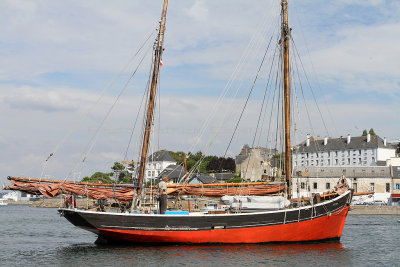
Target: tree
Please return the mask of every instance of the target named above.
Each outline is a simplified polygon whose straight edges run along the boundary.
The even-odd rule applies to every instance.
[[[375,135],[374,136],[376,135],[372,127],[369,131],[370,136],[371,135]]]
[[[115,172],[120,172],[124,170],[125,168],[125,167],[122,163],[118,162],[114,162],[113,168],[112,166],[111,169]]]
[[[215,157],[216,158],[212,158],[209,162],[206,168],[207,172],[219,172],[220,170],[220,162],[219,158]]]
[[[189,170],[191,170],[202,157],[203,155],[204,154],[200,151],[198,151],[198,152],[194,154],[190,152],[188,152],[187,159],[186,158],[187,168]],[[195,167],[199,170],[199,168],[200,166]]]
[[[177,164],[180,164],[184,162],[184,159],[185,153],[181,151],[175,152],[171,151],[167,151],[176,162],[177,160]]]
[[[221,157],[219,158],[215,157],[211,159],[206,168],[208,172],[221,172],[226,171],[235,172],[236,166],[234,159],[229,157],[230,158],[225,158]]]
[[[99,172],[95,172],[91,177],[87,176],[82,179],[83,182],[96,183],[98,183],[100,180],[103,184],[104,183],[110,184],[113,183],[113,182],[110,177],[113,173],[107,173]]]
[[[367,131],[368,130],[364,129],[362,135],[363,136],[367,136]]]
[[[240,176],[241,175],[235,175],[235,176],[228,180],[227,179],[227,183],[240,183],[244,181]]]
[[[202,161],[200,164],[199,168],[199,172],[203,173],[208,172],[208,171],[207,167],[210,161],[214,159],[218,159],[217,158],[216,156],[206,156]]]
[[[132,177],[130,173],[126,170],[125,171],[125,167],[122,163],[118,162],[114,162],[114,165],[110,168],[113,170],[114,174],[114,179],[119,183],[131,183]]]
[[[237,171],[236,170],[236,164],[234,159],[230,157],[226,158],[225,157],[223,164],[223,170],[233,172]]]

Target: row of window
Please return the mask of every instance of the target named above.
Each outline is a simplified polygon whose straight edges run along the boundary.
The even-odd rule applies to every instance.
[[[157,163],[152,164],[150,163],[148,164],[147,165],[147,169],[160,169],[161,168],[161,164]]]
[[[386,193],[390,193],[391,192],[390,187],[390,183],[386,183],[386,187],[385,189]],[[374,191],[375,191],[375,183],[370,183],[370,187],[369,190]],[[300,184],[300,188],[303,189],[307,188],[306,187],[306,183],[305,182],[301,182]],[[325,189],[331,189],[331,183],[327,182],[329,183],[325,183]],[[400,189],[400,183],[396,183],[395,185],[394,183],[394,189],[396,190]],[[319,189],[318,184],[317,182],[313,182],[313,189]],[[353,183],[353,188],[357,193],[357,183]],[[311,189],[309,188],[308,188],[309,190]]]
[[[346,162],[345,159],[343,159],[341,160],[341,164],[339,164],[339,160],[337,159],[334,160],[334,165],[342,165],[346,164],[348,165],[353,164],[366,165],[367,163],[367,157],[366,159],[365,157],[363,162],[361,158],[353,158],[353,161],[349,158],[348,157]],[[323,160],[300,161],[299,160],[298,165],[303,166],[309,166],[307,165],[314,166],[314,162],[315,164],[315,166],[319,166],[319,162],[321,166],[324,166],[324,163],[326,163],[328,167],[329,166],[331,165],[331,161],[332,160],[328,159],[326,161],[322,159]],[[372,162],[375,162],[375,157],[372,157]]]
[[[300,184],[300,188],[303,189],[307,188],[306,187],[306,183],[305,182],[301,182]],[[325,184],[325,189],[330,189],[331,187],[331,182],[330,184],[329,182]],[[313,184],[313,189],[318,189],[318,184],[319,183],[315,182]]]
[[[299,163],[294,162],[295,166],[297,165],[298,166],[331,166],[331,162],[329,159],[327,162],[317,160],[314,162],[315,161],[308,162],[310,161],[303,161],[297,162]],[[351,162],[349,158],[346,163],[343,159],[339,164],[339,160],[335,160],[333,165],[338,165],[336,166],[345,165],[360,165],[365,166],[367,165],[367,161],[360,161],[362,160],[357,161],[353,161]],[[326,165],[325,164],[326,162]]]
[[[161,172],[162,171],[147,171],[147,177],[154,177],[158,176]]]
[[[305,159],[312,158],[313,158],[315,154],[318,159],[319,157],[323,158],[326,153],[322,152],[322,153],[311,153],[305,152],[307,153],[300,153],[302,154],[297,156],[301,157],[302,159],[307,158]],[[353,153],[349,150],[348,149],[346,154],[345,151],[341,151],[341,155],[342,157],[347,155],[348,157],[353,156],[360,156],[360,158],[362,154],[360,149],[357,153],[356,151],[358,150],[353,150]],[[336,157],[340,156],[339,155],[339,151],[334,151],[333,154]],[[363,153],[365,157],[364,156],[365,160],[368,153],[366,152],[369,150],[364,150],[364,153]],[[331,153],[329,150],[327,153],[328,158],[329,157],[331,157]],[[373,156],[374,152],[372,150],[370,154],[372,154]]]

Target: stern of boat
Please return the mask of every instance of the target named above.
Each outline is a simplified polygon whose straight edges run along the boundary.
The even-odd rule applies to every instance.
[[[94,226],[87,221],[80,213],[79,210],[73,209],[59,209],[58,212],[60,216],[64,217],[71,223],[75,226],[79,227],[85,230],[87,230],[96,234],[99,234],[99,230]]]

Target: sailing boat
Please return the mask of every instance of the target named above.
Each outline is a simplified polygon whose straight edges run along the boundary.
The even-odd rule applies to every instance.
[[[341,190],[328,195],[323,199],[309,199],[308,205],[294,207],[294,205],[278,210],[257,212],[213,214],[191,213],[173,215],[147,214],[137,212],[143,192],[143,180],[152,121],[155,96],[159,74],[159,68],[163,50],[164,33],[168,0],[164,1],[157,44],[154,51],[155,62],[153,66],[152,81],[147,109],[145,130],[140,161],[138,188],[134,190],[132,209],[130,213],[118,213],[81,210],[70,208],[59,209],[60,214],[76,226],[97,234],[99,238],[108,241],[140,243],[249,243],[324,240],[329,239],[340,239],[353,194],[347,186],[341,186]],[[281,48],[283,53],[283,60],[285,128],[285,168],[287,196],[291,199],[290,122],[290,92],[289,49],[290,32],[288,23],[287,0],[282,0]]]
[[[36,180],[16,177],[9,177],[13,184],[8,189],[29,192],[39,192],[49,197],[64,192],[83,195],[96,199],[109,198],[132,202],[130,212],[122,213],[80,210],[73,207],[59,209],[59,213],[74,225],[97,234],[100,241],[115,242],[146,243],[250,243],[308,241],[315,240],[340,239],[353,194],[346,183],[344,178],[340,179],[335,191],[320,197],[316,196],[308,199],[291,199],[292,185],[291,178],[290,111],[290,89],[289,52],[290,30],[288,22],[288,0],[281,0],[282,14],[280,44],[283,57],[283,82],[285,139],[285,186],[280,185],[274,189],[278,192],[286,188],[286,201],[292,204],[272,210],[251,211],[233,210],[221,214],[192,212],[169,214],[144,213],[142,208],[145,191],[143,183],[153,117],[163,46],[168,0],[164,1],[157,41],[154,47],[154,59],[145,125],[141,153],[137,185],[120,185],[90,184],[82,182],[54,181],[40,179]],[[184,187],[187,191],[187,185],[176,185],[174,190]]]

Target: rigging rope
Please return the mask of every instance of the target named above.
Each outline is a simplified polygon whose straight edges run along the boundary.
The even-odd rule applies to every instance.
[[[271,64],[271,66],[268,77],[267,84],[265,88],[260,110],[258,118],[257,124],[254,135],[251,147],[254,148],[255,141],[257,134],[260,122],[261,116],[263,114],[264,104],[270,81],[271,75],[275,60],[276,52],[276,47],[273,56],[273,60]],[[249,154],[247,163],[245,171],[245,176],[247,173],[250,161],[252,150],[250,150],[250,154]],[[272,38],[271,36],[270,43],[271,43]],[[261,130],[260,132],[260,137],[261,135]]]
[[[136,52],[128,61],[119,72],[103,90],[100,95],[98,99],[96,101],[78,121],[67,133],[57,145],[47,158],[41,172],[40,178],[42,178],[45,171],[45,169],[49,160],[62,146],[66,141],[79,127],[83,121],[87,118],[94,108],[100,101],[104,96],[106,92],[107,91],[112,87],[115,82],[125,71],[131,63],[136,57],[142,49],[147,42],[155,32],[153,29],[151,32]]]
[[[122,95],[124,93],[130,82],[138,70],[141,65],[141,64],[147,55],[150,49],[149,48],[143,56],[138,65],[127,81],[117,97],[114,102],[109,109],[106,115],[96,130],[92,137],[87,144],[85,148],[85,150],[87,149],[86,153],[82,155],[81,165],[80,172],[81,172],[84,166],[85,162],[95,143],[96,139],[97,136],[99,132],[104,125],[105,121],[106,121],[117,103]],[[71,172],[66,176],[65,180],[69,177],[73,170],[71,170]]]
[[[124,159],[125,160],[127,160],[127,157],[130,146],[134,132],[136,128],[136,126],[139,116],[141,110],[146,96],[148,93],[149,88],[150,84],[150,79],[148,79],[145,89],[143,93],[140,105],[138,110],[137,113],[131,133],[127,147],[125,152]],[[151,69],[152,65],[152,63],[150,67]],[[147,100],[146,101],[147,103]]]
[[[199,142],[206,131],[212,119],[216,113],[215,111],[218,106],[226,96],[228,92],[232,87],[235,79],[239,74],[244,67],[244,63],[246,59],[250,57],[250,52],[256,51],[259,49],[254,48],[256,41],[257,37],[260,37],[257,34],[260,28],[264,27],[265,24],[271,27],[264,32],[271,30],[275,31],[274,23],[266,23],[266,20],[260,23],[257,29],[253,35],[251,39],[234,70],[229,80],[220,96],[214,106],[199,132],[199,134],[196,141],[188,151],[193,151]],[[219,129],[210,140],[208,144],[205,147],[203,155],[199,161],[192,168],[189,173],[192,174],[195,169],[198,168],[208,152],[216,138],[221,132],[223,127],[220,127]],[[236,92],[230,102],[232,107],[236,105],[232,105],[232,104],[244,80],[242,80],[236,90]],[[228,117],[229,110],[226,110],[224,118],[222,121],[223,126],[228,121],[226,117]],[[279,22],[275,19],[280,15],[275,15],[277,16],[271,17],[272,21]],[[232,109],[229,116],[237,109]],[[278,7],[279,5],[274,1],[273,3]]]
[[[250,97],[253,91],[254,87],[259,75],[261,69],[264,63],[269,47],[270,46],[268,46],[265,52],[260,65],[258,69],[258,71],[253,81],[253,83],[247,96],[245,103],[243,107],[239,118],[236,125],[233,133],[231,137],[228,145],[225,151],[224,156],[225,157],[227,153],[233,139],[238,127],[244,112],[248,103]],[[272,41],[272,36],[271,39]]]

